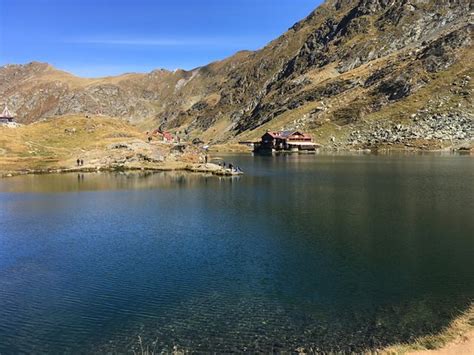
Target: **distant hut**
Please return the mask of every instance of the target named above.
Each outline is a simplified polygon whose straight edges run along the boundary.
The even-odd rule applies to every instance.
[[[163,133],[162,131],[163,139],[166,142],[172,142],[174,141],[174,137],[173,137],[172,133],[165,131]]]
[[[13,115],[9,110],[7,106],[6,105],[1,115],[0,116],[0,123],[7,123],[14,122],[14,118],[15,119]]]
[[[174,142],[174,139],[173,134],[167,131],[163,131],[160,129],[155,129],[152,133],[151,135],[157,137],[161,137],[161,138],[163,142],[167,142],[169,143]]]

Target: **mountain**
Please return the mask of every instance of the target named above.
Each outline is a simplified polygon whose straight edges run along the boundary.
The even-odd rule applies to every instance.
[[[126,74],[121,76],[96,79],[79,78],[53,68],[46,64],[8,65],[0,68],[0,103],[6,102],[25,124],[48,116],[75,113],[93,114],[100,113],[125,119],[145,128],[160,126],[167,129],[188,132],[192,138],[198,136],[212,143],[254,139],[267,129],[299,129],[312,132],[320,143],[332,148],[413,147],[432,149],[471,143],[473,131],[472,78],[473,72],[473,3],[469,0],[328,0],[311,14],[261,50],[240,52],[229,58],[189,71],[175,71],[157,70],[147,74]]]

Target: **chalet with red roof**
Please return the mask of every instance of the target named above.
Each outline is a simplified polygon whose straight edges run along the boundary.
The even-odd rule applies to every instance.
[[[173,134],[167,131],[163,131],[159,129],[157,129],[152,132],[152,136],[154,136],[160,138],[165,142],[174,142],[174,138]]]
[[[255,151],[262,152],[285,151],[314,151],[318,145],[313,142],[312,136],[299,131],[283,131],[275,132],[267,131],[262,137],[260,142],[255,145]]]

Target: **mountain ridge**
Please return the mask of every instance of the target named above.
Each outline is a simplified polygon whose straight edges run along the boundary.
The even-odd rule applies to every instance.
[[[382,145],[413,144],[420,147],[441,148],[454,140],[461,145],[472,139],[472,84],[470,78],[473,74],[472,49],[473,4],[466,0],[329,0],[259,51],[241,51],[232,56],[189,71],[182,70],[174,71],[156,70],[146,74],[132,73],[114,77],[90,79],[80,78],[41,64],[0,67],[0,101],[4,101],[28,123],[45,117],[69,113],[104,114],[126,119],[142,127],[157,127],[188,133],[190,137],[198,136],[212,143],[217,143],[255,138],[266,129],[303,129],[311,132],[325,145],[335,148],[369,148]],[[384,137],[383,130],[398,138]],[[456,83],[462,86],[457,93],[453,92]],[[401,125],[400,133],[391,131]],[[436,106],[445,101],[444,108]]]

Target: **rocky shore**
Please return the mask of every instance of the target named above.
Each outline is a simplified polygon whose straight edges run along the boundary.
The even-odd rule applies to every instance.
[[[348,141],[349,145],[369,148],[384,145],[397,145],[402,144],[407,147],[415,146],[428,149],[434,144],[441,146],[447,145],[458,149],[464,147],[470,147],[470,141],[474,136],[474,129],[473,118],[457,112],[442,114],[438,113],[432,114],[426,110],[423,110],[411,115],[409,122],[405,123],[382,122],[378,121],[368,125],[366,129],[360,130],[354,130],[350,135]],[[420,146],[421,139],[425,144]]]
[[[238,176],[243,175],[243,172],[224,168],[218,165],[210,163],[205,164],[197,163],[190,164],[176,162],[178,163],[151,165],[141,165],[137,164],[133,165],[123,165],[119,164],[92,166],[87,166],[55,168],[35,169],[25,169],[10,171],[0,171],[0,178],[4,178],[22,175],[36,174],[40,175],[45,174],[78,173],[80,172],[85,173],[123,171],[146,171],[153,172],[176,171],[185,171],[195,173],[199,173],[210,174],[218,176]]]

